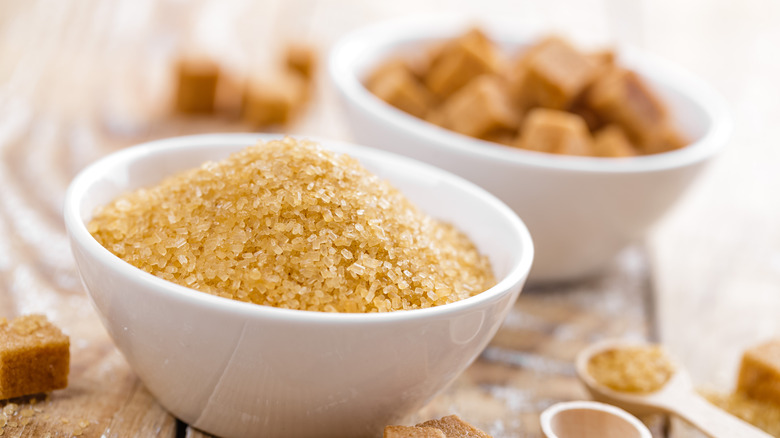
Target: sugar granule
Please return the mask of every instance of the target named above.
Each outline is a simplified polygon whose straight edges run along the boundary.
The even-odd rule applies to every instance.
[[[774,437],[780,437],[780,405],[770,401],[754,399],[740,392],[726,393],[722,393],[709,390],[699,391],[709,402],[739,418],[761,429]]]
[[[588,361],[588,373],[598,382],[616,391],[638,393],[648,393],[660,390],[674,374],[675,368],[662,347],[655,345],[640,346],[636,345],[610,349],[596,354]]]
[[[332,152],[312,142],[289,138],[261,143],[233,154],[221,162],[211,162],[168,178],[157,186],[128,193],[96,211],[88,229],[98,242],[125,261],[163,279],[210,294],[258,304],[291,309],[332,312],[382,312],[438,306],[473,296],[491,287],[495,281],[488,261],[462,232],[423,213],[389,183],[378,178],[349,156]]]

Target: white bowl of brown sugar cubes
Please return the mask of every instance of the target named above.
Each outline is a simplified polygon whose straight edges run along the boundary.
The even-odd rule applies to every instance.
[[[466,180],[423,163],[375,149],[330,141],[314,141],[259,134],[217,134],[160,140],[119,151],[92,164],[75,178],[66,195],[65,220],[79,271],[102,322],[132,368],[161,405],[189,425],[219,437],[378,437],[384,427],[419,409],[457,377],[477,357],[495,333],[520,292],[532,265],[533,247],[528,230],[514,212],[494,196]]]
[[[694,76],[661,59],[629,48],[618,50],[585,50],[559,36],[522,34],[515,25],[446,18],[409,18],[373,25],[347,35],[336,44],[329,57],[329,73],[342,98],[354,137],[359,143],[409,156],[458,174],[492,192],[518,213],[531,231],[537,251],[530,281],[567,281],[598,273],[624,248],[642,239],[653,225],[678,200],[709,159],[727,142],[731,127],[729,115],[721,98]]]

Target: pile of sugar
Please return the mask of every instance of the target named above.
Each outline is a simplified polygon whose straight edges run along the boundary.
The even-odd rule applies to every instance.
[[[614,390],[623,392],[644,393],[654,392],[662,388],[671,377],[675,370],[674,366],[668,358],[663,348],[656,345],[647,345],[645,346],[634,346],[617,348],[604,351],[593,356],[588,363],[588,372],[597,382]]]
[[[219,162],[211,162],[168,178],[158,186],[129,193],[95,212],[88,231],[106,248],[129,263],[159,277],[207,293],[253,303],[291,309],[333,312],[380,312],[431,307],[451,303],[480,293],[495,284],[487,257],[480,255],[470,240],[454,227],[427,216],[388,183],[376,177],[348,155],[333,153],[312,142],[287,138],[251,146]]]
[[[757,400],[737,391],[732,393],[722,393],[709,390],[699,391],[709,402],[720,408],[766,432],[774,437],[780,437],[780,404],[765,400]]]

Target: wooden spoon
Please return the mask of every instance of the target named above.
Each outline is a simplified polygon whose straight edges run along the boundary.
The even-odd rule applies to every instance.
[[[574,401],[559,403],[552,405],[541,414],[540,421],[542,431],[546,438],[652,438],[651,433],[643,423],[627,412],[614,406],[591,401]]]
[[[578,376],[590,392],[594,399],[618,406],[636,415],[662,412],[676,415],[692,425],[708,436],[714,438],[772,438],[770,435],[714,406],[697,394],[686,371],[675,363],[676,371],[665,385],[656,392],[641,394],[616,391],[597,382],[588,372],[588,364],[591,357],[603,351],[642,345],[623,341],[605,341],[587,347],[578,354],[575,364]]]

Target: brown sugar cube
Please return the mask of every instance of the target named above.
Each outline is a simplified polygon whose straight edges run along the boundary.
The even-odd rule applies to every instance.
[[[290,72],[279,76],[272,80],[257,78],[251,78],[247,84],[244,96],[242,117],[244,121],[258,127],[283,124],[290,122],[305,103],[306,97],[306,86],[305,79],[298,74]]]
[[[385,66],[373,74],[367,82],[367,88],[378,97],[388,103],[410,114],[423,119],[434,104],[435,98],[412,73],[408,66],[402,62],[397,62]]]
[[[220,70],[217,63],[207,58],[199,57],[189,57],[179,60],[176,69],[175,111],[186,114],[207,114],[214,111],[216,93]]]
[[[492,438],[491,436],[476,428],[472,425],[464,421],[456,415],[450,415],[437,420],[431,420],[418,424],[419,427],[431,427],[439,429],[444,432],[446,438]]]
[[[557,110],[536,108],[529,112],[521,128],[521,136],[517,145],[522,148],[542,152],[571,155],[593,155],[592,138],[583,119],[575,114]]]
[[[602,157],[628,157],[636,155],[636,151],[623,130],[618,125],[609,125],[595,133],[593,142],[594,150],[594,155]]]
[[[588,56],[582,53],[565,41],[558,38],[549,38],[530,50],[515,66],[515,83],[513,93],[520,103],[525,106],[539,106],[555,109],[563,109],[568,108],[593,80],[597,72],[597,67]]]
[[[0,399],[5,399],[46,392],[67,387],[69,367],[69,338],[53,325],[42,315],[20,316],[11,322],[0,320]]]
[[[586,55],[594,64],[601,66],[614,66],[617,57],[614,51],[606,49],[608,50],[602,50],[590,53]]]
[[[425,78],[425,84],[433,93],[442,98],[449,96],[480,75],[498,72],[501,68],[501,56],[494,44],[479,30],[474,29],[466,34],[452,41],[441,49],[432,60]]]
[[[445,434],[439,429],[432,427],[404,426],[386,426],[384,430],[383,438],[447,438]]]
[[[241,116],[243,105],[244,93],[246,85],[242,75],[222,70],[217,88],[214,106],[215,112],[228,118],[235,119]]]
[[[738,376],[737,391],[753,399],[773,402],[780,406],[780,339],[775,339],[747,350],[743,355]]]
[[[595,111],[584,104],[576,101],[568,111],[581,117],[585,122],[591,132],[595,132],[603,128],[608,125]]]
[[[665,134],[664,139],[666,143],[667,150],[672,150],[679,149],[689,144],[689,140],[683,135],[673,128],[670,126]]]
[[[316,66],[316,52],[313,47],[303,44],[293,44],[288,46],[285,55],[284,61],[287,68],[298,73],[308,80],[312,79],[314,75]]]
[[[507,69],[506,74],[510,87],[510,91],[514,99],[524,107],[529,107],[537,104],[532,101],[532,97],[526,93],[525,82],[528,71],[528,66],[532,58],[540,51],[550,44],[554,44],[557,38],[553,37],[542,39],[542,40],[526,49],[517,59],[513,61],[512,65]]]
[[[501,144],[509,146],[515,146],[517,141],[516,136],[516,131],[505,129],[499,129],[488,132],[489,133],[478,138],[483,140]]]
[[[481,137],[487,135],[493,131],[503,129],[512,129],[516,127],[519,118],[508,97],[506,86],[499,77],[484,75],[471,82],[445,101],[442,107],[442,112],[446,120],[446,127],[460,133],[475,137]]]
[[[392,58],[382,63],[372,71],[365,82],[368,87],[373,81],[390,71],[397,69],[402,69],[406,70],[414,76],[418,81],[423,82],[430,61],[434,55],[427,56],[427,54],[421,54],[421,56],[410,58]]]
[[[448,129],[448,123],[447,118],[441,109],[433,108],[429,110],[425,118],[428,122],[443,128]]]
[[[620,124],[626,131],[630,138],[640,149],[644,153],[650,153],[645,148],[651,149],[664,141],[659,137],[668,130],[668,119],[666,109],[641,78],[634,72],[628,70],[615,68],[606,73],[597,80],[589,91],[586,102],[604,121]]]
[[[381,82],[384,77],[395,74],[396,69],[409,72],[414,76],[416,76],[412,70],[411,67],[407,61],[399,58],[393,58],[381,64],[370,73],[364,81],[365,86],[370,90],[377,86],[377,82]]]
[[[643,145],[642,150],[643,154],[654,154],[672,151],[683,147],[688,143],[682,135],[677,132],[674,128],[667,124],[664,128]]]

